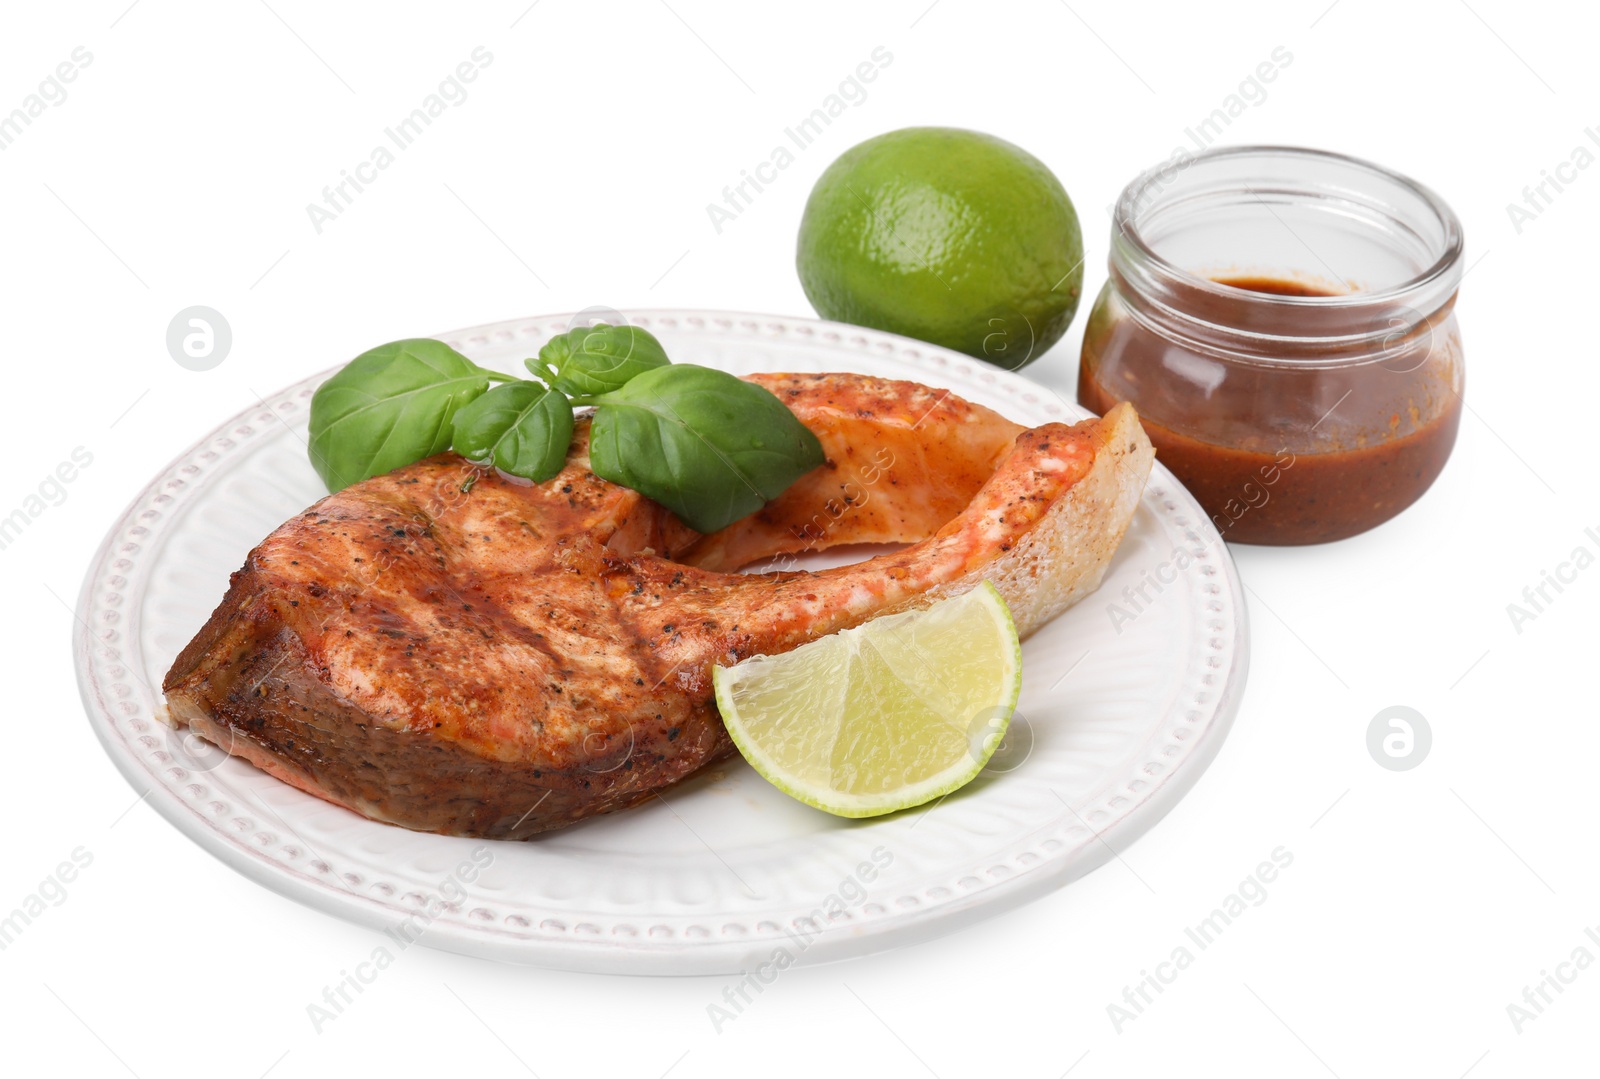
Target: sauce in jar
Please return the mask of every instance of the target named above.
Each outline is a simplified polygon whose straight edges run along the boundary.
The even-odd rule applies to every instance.
[[[1454,444],[1461,415],[1461,353],[1453,312],[1460,230],[1436,198],[1426,208],[1442,210],[1437,237],[1448,265],[1443,272],[1418,252],[1399,252],[1421,263],[1410,271],[1368,257],[1366,274],[1402,278],[1365,288],[1353,285],[1361,242],[1334,243],[1334,233],[1314,229],[1312,210],[1295,218],[1299,233],[1316,236],[1347,270],[1337,285],[1313,281],[1289,268],[1297,254],[1286,244],[1274,246],[1286,224],[1282,207],[1257,216],[1266,255],[1249,250],[1249,200],[1228,202],[1225,233],[1202,222],[1192,229],[1215,244],[1225,236],[1232,249],[1206,254],[1203,245],[1181,243],[1185,229],[1140,190],[1150,174],[1124,192],[1113,237],[1112,275],[1086,327],[1078,385],[1079,403],[1102,414],[1120,400],[1134,403],[1161,461],[1193,492],[1225,540],[1262,544],[1314,544],[1356,535],[1389,519],[1419,499],[1440,474]],[[1251,153],[1289,157],[1279,171],[1307,164],[1298,157],[1331,158],[1346,191],[1350,172],[1374,168],[1345,158],[1300,151],[1218,151],[1233,159]],[[1274,267],[1263,271],[1179,269],[1162,258],[1162,247],[1177,248],[1186,262]],[[1192,193],[1182,212],[1196,213]]]

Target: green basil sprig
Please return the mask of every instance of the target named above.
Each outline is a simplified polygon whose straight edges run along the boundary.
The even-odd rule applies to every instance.
[[[538,359],[525,361],[527,367],[538,377],[548,379],[552,387],[570,396],[596,395],[619,389],[634,377],[648,370],[669,365],[670,361],[660,343],[648,332],[632,326],[615,326],[603,324],[576,329],[555,337],[541,349]]]
[[[761,387],[719,370],[685,364],[646,370],[616,390],[595,398],[597,408],[591,427],[590,464],[596,475],[646,494],[668,508],[695,531],[710,533],[761,508],[804,474],[824,462],[819,441],[777,397]]]
[[[515,381],[491,389],[455,413],[453,449],[470,460],[489,460],[502,471],[542,483],[557,474],[565,464],[573,432],[573,409],[566,397],[537,382]]]
[[[440,342],[425,339],[394,342],[363,354],[319,388],[312,401],[310,450],[314,466],[332,491],[448,449],[535,482],[545,482],[562,470],[571,443],[574,406],[593,406],[589,464],[596,475],[637,491],[667,507],[696,532],[711,533],[755,511],[825,460],[819,441],[780,400],[764,388],[715,369],[671,363],[657,339],[638,327],[601,324],[558,335],[525,364],[537,380],[526,381],[483,369]]]
[[[454,416],[460,407],[484,393],[491,377],[508,378],[482,369],[444,343],[429,339],[409,339],[378,346],[358,356],[319,388],[311,401],[309,451],[313,465],[331,492],[451,448]]]

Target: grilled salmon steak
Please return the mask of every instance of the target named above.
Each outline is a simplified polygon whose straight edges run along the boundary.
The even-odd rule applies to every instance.
[[[565,469],[545,484],[515,480],[446,452],[326,496],[254,548],[207,623],[177,657],[164,682],[170,719],[290,784],[375,820],[427,832],[518,839],[641,802],[734,750],[712,700],[712,666],[786,650],[891,611],[927,604],[990,580],[1005,597],[1024,636],[1096,587],[1136,508],[1154,454],[1130,406],[1120,404],[1101,420],[1023,428],[989,410],[919,384],[853,375],[753,375],[819,437],[827,460],[761,511],[709,536],[692,532],[657,504],[588,471],[588,421],[580,418]],[[816,573],[781,568],[782,556],[856,542],[911,544],[862,562]],[[739,574],[739,568],[777,558],[777,570]]]

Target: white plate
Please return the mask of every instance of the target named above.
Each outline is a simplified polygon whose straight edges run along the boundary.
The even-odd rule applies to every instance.
[[[863,822],[833,818],[786,798],[736,758],[651,804],[518,843],[439,837],[379,824],[318,800],[167,729],[156,717],[163,673],[223,595],[229,576],[261,538],[323,494],[304,445],[310,395],[326,373],[291,387],[228,422],[175,461],[139,495],[108,534],[83,582],[75,647],[81,689],[91,723],[114,761],[150,804],[200,846],[251,878],[293,899],[375,928],[442,949],[557,968],[634,973],[722,973],[852,956],[924,939],[1021,904],[1084,874],[1126,847],[1181,799],[1219,749],[1243,691],[1248,650],[1244,603],[1232,559],[1192,498],[1159,463],[1100,591],[1040,630],[1024,644],[1024,688],[1012,734],[987,773],[934,807]],[[855,327],[791,318],[683,311],[640,311],[627,317],[658,335],[674,359],[735,371],[854,371],[935,384],[1029,425],[1088,415],[1025,379],[920,343]],[[489,325],[443,338],[478,362],[510,371],[571,320],[560,316]],[[1146,600],[1124,599],[1124,587],[1141,590]],[[1112,617],[1114,601],[1132,621]]]

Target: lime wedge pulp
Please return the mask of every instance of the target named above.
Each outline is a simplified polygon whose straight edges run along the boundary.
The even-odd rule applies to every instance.
[[[766,779],[797,800],[842,817],[871,817],[919,805],[955,790],[977,776],[1001,742],[1021,691],[1021,652],[1015,625],[1003,599],[986,581],[970,591],[920,609],[883,616],[776,656],[758,656],[713,671],[716,701],[730,735],[748,762]]]

